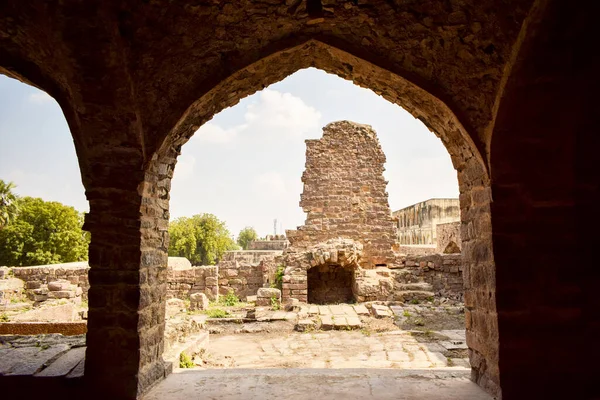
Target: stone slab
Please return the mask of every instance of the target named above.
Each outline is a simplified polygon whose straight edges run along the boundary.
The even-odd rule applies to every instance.
[[[493,400],[490,396],[474,383],[469,380],[470,371],[461,372],[453,371],[407,371],[376,369],[369,370],[361,369],[271,369],[267,370],[245,369],[223,369],[219,370],[201,370],[177,371],[156,385],[144,396],[144,400],[184,400],[204,398],[217,398],[221,400],[258,399],[293,399],[314,398],[322,400],[342,399],[347,400],[396,400],[400,399],[423,400],[448,400],[452,399],[471,400]],[[323,363],[319,362],[313,366],[323,368]]]
[[[342,329],[347,327],[348,325],[347,321],[345,316],[339,315],[335,315],[332,317],[335,329]]]
[[[357,315],[369,315],[369,311],[368,310],[363,304],[359,304],[354,306],[353,307]]]
[[[82,359],[77,365],[66,377],[67,378],[76,378],[83,377],[84,375],[85,363],[85,359]]]
[[[36,376],[45,377],[52,377],[65,376],[71,372],[85,357],[85,347],[80,347],[78,348],[74,348],[68,351],[47,367],[40,372],[34,375]]]
[[[468,349],[466,342],[458,340],[455,340],[451,341],[442,341],[438,343],[445,348],[447,350],[455,350]]]
[[[372,306],[372,312],[375,317],[379,318],[392,317],[393,315],[390,309],[386,306],[374,304]]]
[[[321,315],[320,320],[321,318],[321,329],[325,330],[329,330],[334,328],[334,321],[331,315]]]
[[[24,348],[14,349],[15,352],[5,355],[6,358],[16,358],[18,361],[11,366],[9,370],[3,374],[7,376],[15,376],[32,375],[43,368],[43,367],[48,361],[69,349],[69,346],[65,344],[58,344],[45,349],[41,347],[39,348]]]
[[[359,317],[357,316],[347,316],[346,318],[348,326],[353,329],[359,328],[362,327],[362,323]]]
[[[335,315],[343,315],[345,314],[343,309],[342,306],[338,305],[330,305],[329,308],[330,309],[332,314]]]

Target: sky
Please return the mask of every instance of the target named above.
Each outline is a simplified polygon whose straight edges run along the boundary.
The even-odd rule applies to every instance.
[[[334,121],[347,120],[370,125],[375,129],[387,159],[385,175],[391,210],[396,210],[434,197],[458,197],[457,176],[447,151],[440,140],[420,122],[403,109],[370,91],[338,77],[310,67],[295,73],[283,80],[242,100],[235,106],[224,110],[200,128],[183,148],[176,167],[172,183],[170,208],[171,219],[203,213],[212,213],[225,222],[233,236],[246,226],[253,226],[260,236],[273,233],[276,218],[278,234],[303,224],[306,216],[298,205],[302,188],[301,177],[305,162],[305,139],[320,139],[324,125]],[[0,179],[15,182],[17,195],[38,197],[67,204],[81,211],[88,211],[73,142],[67,123],[58,104],[46,93],[0,74]]]

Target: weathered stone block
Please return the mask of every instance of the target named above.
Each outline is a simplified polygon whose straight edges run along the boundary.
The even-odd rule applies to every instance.
[[[191,295],[190,296],[190,309],[193,310],[204,310],[208,309],[209,305],[209,300],[207,296],[203,293],[195,293]]]
[[[71,285],[70,281],[64,280],[56,280],[58,281],[49,282],[48,285],[48,289],[53,292],[56,291],[66,291],[70,289]]]

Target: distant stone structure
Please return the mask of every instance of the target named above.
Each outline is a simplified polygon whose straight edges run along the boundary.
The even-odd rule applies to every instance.
[[[251,241],[248,245],[248,250],[283,250],[289,246],[289,241],[284,237],[286,236],[281,235],[282,238],[274,239],[261,240],[257,240]]]
[[[393,216],[397,219],[397,223],[398,241],[400,245],[425,245],[436,246],[438,237],[437,230],[438,225],[460,222],[460,208],[459,199],[451,198],[443,199],[430,199],[393,212]]]
[[[385,157],[374,130],[369,126],[346,121],[329,123],[323,130],[323,138],[316,140],[306,140],[306,168],[302,178],[305,187],[299,204],[307,214],[306,223],[295,230],[286,232],[291,245],[295,249],[307,249],[331,239],[339,238],[350,239],[362,244],[363,252],[360,264],[364,269],[387,265],[393,262],[396,245],[396,227],[391,215],[386,188],[387,183],[383,176]]]

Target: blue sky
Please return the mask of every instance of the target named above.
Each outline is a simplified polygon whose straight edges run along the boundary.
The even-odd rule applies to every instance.
[[[184,147],[176,168],[171,191],[171,218],[206,212],[212,213],[226,222],[233,235],[245,226],[253,226],[261,236],[273,232],[273,219],[278,218],[278,229],[293,229],[304,222],[305,215],[298,205],[302,184],[300,180],[305,162],[305,139],[321,137],[323,126],[330,122],[344,119],[371,125],[376,130],[387,159],[385,176],[388,181],[390,207],[394,210],[434,197],[458,197],[457,178],[448,154],[440,140],[421,123],[401,108],[388,102],[374,93],[335,76],[314,68],[300,71],[258,93],[244,99],[234,107],[224,110],[201,128]],[[19,82],[0,75],[0,179],[15,182],[18,195],[35,196],[68,204],[81,211],[88,210],[73,144],[66,121],[57,103],[45,93]]]

